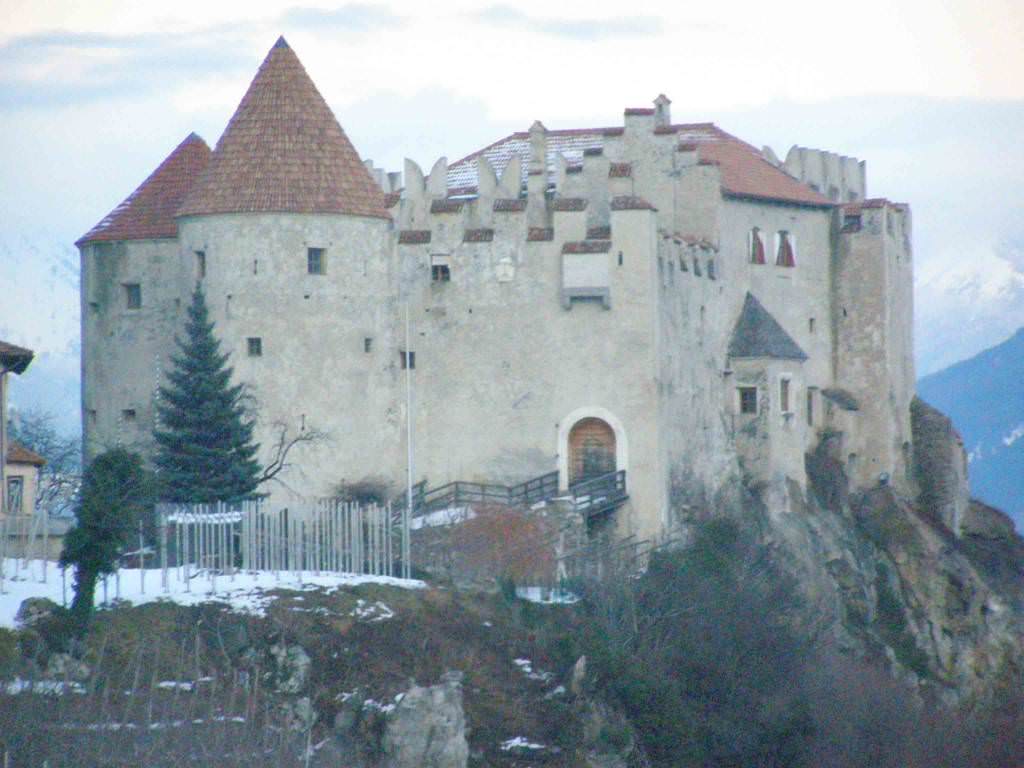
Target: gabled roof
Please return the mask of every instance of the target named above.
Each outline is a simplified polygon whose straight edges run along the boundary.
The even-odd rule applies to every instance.
[[[20,375],[25,371],[35,355],[31,350],[1,341],[0,342],[0,370],[10,371]]]
[[[180,208],[178,215],[252,212],[337,213],[388,218],[383,190],[378,186],[294,52],[282,36],[270,50],[216,146],[206,170]]]
[[[753,295],[748,292],[740,315],[729,343],[728,355],[732,358],[767,358],[803,361],[809,358],[793,339]]]
[[[825,207],[833,206],[832,201],[766,160],[758,149],[721,129],[712,123],[664,125],[656,130],[659,135],[673,135],[680,146],[697,150],[701,161],[721,167],[721,185],[723,193],[734,197],[769,200]],[[527,176],[530,147],[529,132],[516,132],[449,165],[447,181],[450,190],[474,189],[477,184],[477,158],[483,156],[490,162],[499,177],[514,155],[522,157],[523,182]],[[580,163],[584,155],[600,153],[607,137],[623,135],[623,128],[603,128],[551,130],[546,132],[547,168],[549,180],[554,180],[557,155],[562,154],[570,164]],[[614,174],[616,162],[609,174]]]
[[[173,238],[177,236],[175,215],[186,195],[206,166],[210,157],[210,149],[203,139],[191,132],[138,188],[97,224],[77,241],[77,245],[97,241]]]
[[[14,441],[10,441],[8,446],[6,459],[7,463],[22,464],[27,464],[37,466],[42,466],[47,462],[44,458],[19,443]]]

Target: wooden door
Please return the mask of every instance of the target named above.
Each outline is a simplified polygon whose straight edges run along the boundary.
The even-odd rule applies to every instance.
[[[597,418],[585,418],[576,423],[570,432],[569,439],[569,484],[616,471],[616,443],[614,431],[605,421]]]

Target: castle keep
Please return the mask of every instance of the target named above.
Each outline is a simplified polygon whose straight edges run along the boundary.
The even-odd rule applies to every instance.
[[[192,289],[200,281],[237,380],[248,384],[258,405],[258,437],[267,451],[280,427],[324,429],[329,440],[299,446],[287,483],[273,494],[324,495],[341,481],[381,475],[401,486],[406,474],[406,374],[412,380],[415,476],[433,487],[456,480],[512,484],[557,471],[560,488],[618,471],[628,497],[604,513],[622,532],[657,537],[683,503],[740,481],[806,484],[805,456],[826,438],[857,486],[909,483],[910,402],[913,395],[911,219],[907,206],[867,197],[864,163],[822,151],[794,147],[783,162],[710,124],[675,124],[665,95],[648,108],[626,109],[620,126],[549,131],[540,121],[452,164],[439,159],[427,173],[410,160],[399,175],[363,162],[285,40],[272,48],[212,153],[195,134],[187,137],[137,190],[81,239],[84,437],[88,454],[118,443],[151,452],[155,394],[170,361]]]

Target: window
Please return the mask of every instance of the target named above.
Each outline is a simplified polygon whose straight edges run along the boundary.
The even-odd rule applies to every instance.
[[[717,280],[716,268],[715,263],[713,259],[709,259],[707,262],[707,272],[709,279],[713,280]]]
[[[747,414],[756,415],[758,410],[757,391],[757,387],[738,387],[739,402],[740,414]]]
[[[24,478],[21,476],[10,476],[7,482],[7,510],[11,515],[23,513],[23,502]]]
[[[369,354],[372,350],[373,339],[370,337],[364,337],[364,352]]]
[[[321,275],[325,274],[325,269],[324,248],[307,248],[307,266],[308,274],[315,275]]]
[[[809,333],[813,334],[815,331],[815,320],[814,318],[810,318],[808,322],[808,327]]]
[[[759,228],[755,227],[750,231],[749,242],[749,255],[750,263],[755,264],[765,264],[765,252],[763,239]]]
[[[674,284],[675,280],[675,269],[674,262],[671,258],[668,261],[668,281],[670,285]]]
[[[431,278],[433,282],[449,282],[451,279],[451,269],[448,255],[444,254],[432,254],[430,258],[431,270]]]
[[[788,231],[784,230],[779,230],[777,238],[778,245],[776,256],[776,265],[784,267],[795,267],[795,252],[793,239]]]
[[[791,413],[791,401],[790,397],[791,393],[791,383],[789,378],[781,378],[779,391],[780,407],[781,413],[786,414]]]
[[[199,250],[195,251],[197,276],[200,280],[206,277],[206,256],[205,251]]]
[[[137,413],[135,409],[122,409],[122,418],[127,422],[132,422],[136,420]]]
[[[141,308],[142,304],[141,286],[137,283],[129,283],[122,286],[124,287],[126,306],[129,309],[137,309]]]
[[[415,352],[413,351],[407,352],[401,349],[400,354],[400,364],[402,370],[411,369],[415,369],[416,365],[416,361]]]
[[[814,390],[809,388],[807,392],[806,405],[806,414],[808,426],[814,426]]]
[[[94,409],[87,409],[87,413],[90,425],[95,425],[97,418],[97,411]]]
[[[262,356],[262,341],[260,337],[249,337],[247,340],[247,352],[249,357],[258,357]]]

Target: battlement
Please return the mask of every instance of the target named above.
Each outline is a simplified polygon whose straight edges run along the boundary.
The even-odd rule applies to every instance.
[[[840,203],[862,201],[866,198],[866,162],[854,158],[823,150],[794,146],[788,152],[785,161],[778,165],[788,173],[834,202]],[[768,161],[777,160],[772,152]]]

